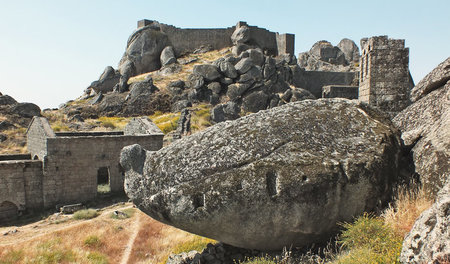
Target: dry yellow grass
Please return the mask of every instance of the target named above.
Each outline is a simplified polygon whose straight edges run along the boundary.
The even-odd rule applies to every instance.
[[[120,263],[132,234],[136,231],[135,224],[139,223],[138,233],[132,244],[132,250],[127,263],[163,263],[171,253],[190,248],[201,250],[206,244],[214,241],[191,234],[161,223],[149,217],[137,209],[130,208],[130,204],[125,204],[104,210],[100,216],[89,220],[76,220],[66,216],[57,220],[52,216],[44,220],[31,224],[26,227],[20,227],[18,232],[12,235],[6,236],[0,245],[0,264],[15,263]],[[115,218],[111,217],[113,210],[120,210],[124,212],[133,211],[128,218]],[[11,228],[0,228],[0,233],[3,233]]]
[[[414,223],[422,212],[431,207],[434,201],[427,195],[422,187],[413,186],[409,188],[403,188],[399,189],[397,196],[393,204],[388,207],[383,213],[382,216],[386,224],[390,225],[399,235],[403,236],[410,231]]]

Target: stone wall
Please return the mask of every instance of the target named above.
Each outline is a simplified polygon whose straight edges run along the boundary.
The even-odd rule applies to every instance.
[[[9,202],[15,205],[19,211],[29,210],[42,208],[43,204],[42,193],[42,182],[43,178],[42,167],[42,162],[38,160],[5,160],[0,161],[0,203]],[[2,214],[0,205],[0,215]]]
[[[47,138],[55,137],[55,134],[52,129],[50,125],[46,119],[42,117],[34,117],[30,123],[26,133],[27,135],[27,149],[31,154],[34,160],[36,157],[43,161],[47,153],[47,149],[46,145],[47,141]]]
[[[160,24],[161,31],[167,34],[170,43],[173,47],[177,57],[184,54],[191,53],[202,46],[209,47],[215,50],[219,50],[228,47],[232,46],[231,40],[231,36],[234,31],[235,27],[231,27],[222,29],[183,29],[179,28],[169,25],[164,24]]]
[[[411,82],[409,71],[409,49],[405,47],[405,41],[401,39],[390,39],[386,36],[380,36],[367,39],[361,39],[362,54],[360,62],[360,71],[359,100],[366,102],[381,109],[391,116],[394,116],[409,105],[409,93]]]
[[[91,136],[78,136],[49,138],[47,143],[48,151],[47,159],[44,164],[44,206],[49,207],[55,204],[60,204],[86,201],[95,198],[97,194],[97,180],[98,170],[104,167],[108,168],[109,174],[109,183],[112,192],[119,192],[123,191],[123,176],[121,168],[119,164],[119,153],[124,146],[135,144],[139,144],[149,150],[159,150],[162,146],[162,136],[158,135],[144,135],[140,136],[103,136],[99,137]]]
[[[348,86],[355,85],[355,82],[357,82],[358,74],[357,72],[336,72],[314,71],[304,71],[294,75],[293,81],[295,86],[303,88],[309,91],[317,98],[322,98],[322,87],[329,85],[344,85]]]
[[[341,98],[354,99],[358,99],[358,91],[359,87],[357,86],[336,85],[326,85],[328,86],[323,86],[322,91],[322,98]]]
[[[170,43],[174,48],[177,57],[192,52],[201,47],[209,47],[214,50],[218,50],[232,46],[231,36],[237,27],[246,26],[250,29],[250,41],[248,44],[257,46],[261,48],[271,55],[294,54],[295,34],[281,34],[254,26],[250,26],[245,22],[238,22],[236,26],[226,28],[184,29],[150,20],[146,20],[144,19],[137,22],[138,29],[145,27],[150,27],[159,30],[167,35]]]

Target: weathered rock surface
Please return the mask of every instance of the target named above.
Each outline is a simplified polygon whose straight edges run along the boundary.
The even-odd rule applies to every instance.
[[[177,61],[175,54],[175,53],[172,46],[168,46],[164,48],[161,53],[160,58],[161,65],[164,66],[174,63]]]
[[[444,85],[435,89],[399,113],[393,120],[402,132],[402,138],[405,144],[411,148],[412,156],[416,172],[417,172],[424,187],[430,194],[435,195],[450,176],[450,111],[450,80]],[[423,79],[435,78],[428,75],[435,75],[435,69]]]
[[[418,100],[434,90],[439,88],[443,86],[446,82],[450,80],[450,56],[446,60],[441,63],[431,72],[424,77],[411,91],[411,101],[414,102]]]
[[[358,214],[375,209],[389,197],[391,184],[397,177],[397,159],[400,149],[398,133],[382,115],[364,104],[343,99],[326,100],[308,100],[292,103],[243,117],[234,121],[220,123],[203,131],[187,137],[156,152],[149,152],[137,145],[128,146],[122,150],[120,162],[125,170],[125,191],[140,209],[155,219],[188,231],[239,247],[269,250],[291,245],[300,246],[326,240],[336,233],[337,222],[349,221]]]
[[[424,211],[416,221],[409,234],[405,237],[400,258],[401,263],[448,263],[450,260],[450,180],[439,193],[437,201],[428,210]]]
[[[157,70],[161,67],[160,55],[162,51],[168,44],[168,38],[166,34],[160,31],[156,30],[150,26],[146,26],[136,30],[128,39],[126,51],[119,64],[120,73],[129,77],[140,74]],[[126,73],[127,69],[130,68],[129,63],[131,63],[134,68],[134,72],[130,73]]]
[[[221,75],[218,71],[218,70],[217,66],[210,64],[204,64],[200,65],[195,65],[193,69],[193,73],[201,76],[205,79],[209,81],[213,81],[221,77]]]
[[[17,101],[15,99],[8,95],[0,95],[0,106],[3,105],[13,105],[17,103]]]
[[[101,75],[99,79],[99,80],[92,82],[89,88],[93,89],[96,93],[100,92],[105,93],[113,91],[114,86],[119,83],[120,77],[120,73],[110,66],[107,66],[104,71]]]
[[[344,38],[339,43],[337,46],[333,46],[330,42],[324,40],[316,42],[309,51],[300,53],[298,57],[298,65],[303,68],[309,71],[324,71],[339,72],[356,71],[358,70],[354,63],[358,61],[360,55],[358,46],[351,40]]]
[[[11,113],[16,114],[20,116],[30,118],[36,116],[41,116],[41,109],[36,105],[32,103],[17,103],[11,107]]]

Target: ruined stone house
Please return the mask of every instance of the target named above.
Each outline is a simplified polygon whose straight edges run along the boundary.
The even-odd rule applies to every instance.
[[[119,164],[119,154],[124,145],[139,144],[150,150],[157,150],[161,148],[163,143],[163,133],[147,118],[133,118],[123,131],[113,132],[56,132],[52,130],[47,120],[42,117],[34,117],[27,131],[27,146],[30,153],[25,155],[0,155],[0,222],[13,219],[23,211],[35,211],[61,204],[82,202],[94,199],[97,195],[97,188],[99,184],[108,184],[112,192],[122,192],[124,180],[123,172]]]

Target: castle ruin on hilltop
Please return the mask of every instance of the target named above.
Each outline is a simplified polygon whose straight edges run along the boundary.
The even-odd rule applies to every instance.
[[[300,67],[294,55],[295,36],[291,34],[280,34],[239,21],[236,26],[220,29],[182,29],[150,20],[140,20],[136,31],[128,39],[127,50],[120,63],[121,70],[111,69],[89,87],[98,93],[122,92],[119,87],[127,85],[129,78],[148,71],[147,64],[154,63],[152,70],[160,69],[163,53],[169,46],[173,51],[173,56],[178,57],[205,47],[217,50],[228,47],[233,47],[233,58],[226,62],[232,66],[250,56],[260,56],[260,65],[250,65],[248,70],[229,78],[223,78],[216,68],[220,70],[217,65],[210,65],[217,73],[215,79],[206,81],[200,76],[202,85],[191,90],[195,92],[202,90],[209,91],[206,85],[214,83],[219,91],[215,95],[218,103],[219,96],[227,96],[232,100],[226,89],[233,85],[236,91],[245,86],[245,92],[240,90],[235,102],[223,108],[223,112],[233,108],[238,114],[240,110],[236,105],[245,100],[256,105],[256,111],[289,102],[284,96],[290,91],[290,98],[293,98],[291,87],[302,88],[311,94],[311,98],[328,98],[339,97],[359,100],[381,109],[392,117],[410,104],[409,97],[410,89],[414,86],[409,71],[409,49],[405,47],[404,40],[388,39],[387,35],[361,40],[362,55],[359,60],[359,49],[350,50],[351,59],[347,60],[340,50],[323,42],[314,51],[325,63],[336,62],[359,64],[359,70],[337,71],[306,70]],[[148,118],[133,118],[123,132],[54,132],[45,118],[34,117],[27,131],[28,155],[0,155],[0,222],[15,218],[20,212],[38,210],[56,205],[87,201],[96,197],[98,184],[107,183],[113,193],[123,191],[123,173],[119,164],[119,152],[125,145],[138,144],[149,150],[159,150],[162,146],[163,134]],[[247,50],[258,49],[255,53],[247,52],[246,57],[239,55]],[[266,101],[265,105],[257,105],[262,99]],[[273,94],[266,94],[264,90],[273,90]],[[142,49],[152,47],[151,52]],[[186,98],[193,98],[190,93]]]

